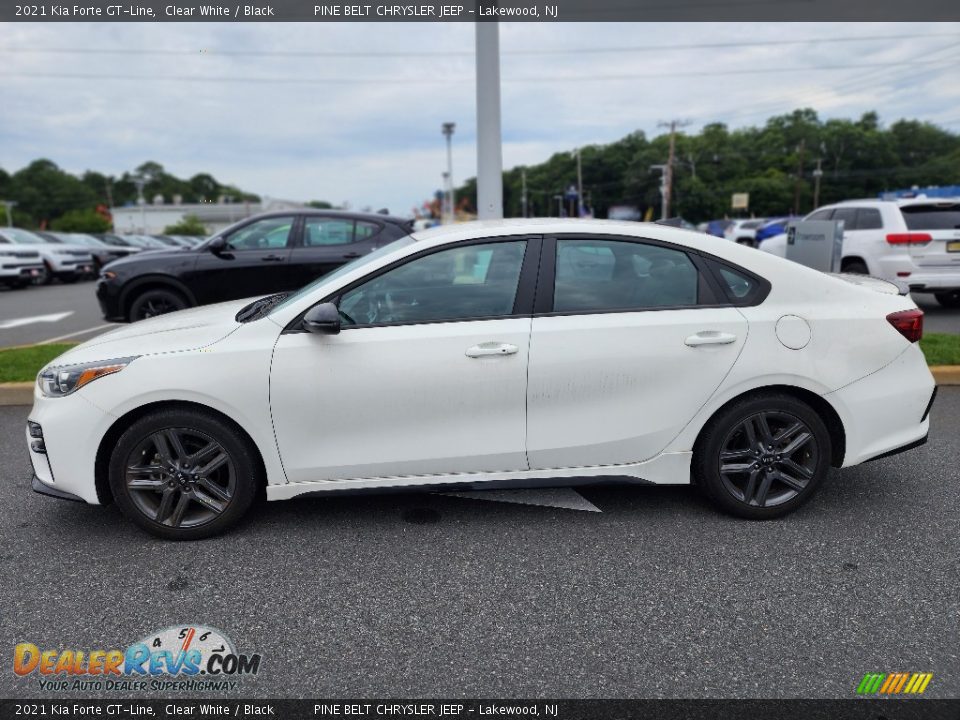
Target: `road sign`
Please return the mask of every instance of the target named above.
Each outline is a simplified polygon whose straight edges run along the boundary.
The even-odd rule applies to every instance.
[[[747,210],[749,206],[749,193],[734,193],[731,197],[731,208],[734,210]]]

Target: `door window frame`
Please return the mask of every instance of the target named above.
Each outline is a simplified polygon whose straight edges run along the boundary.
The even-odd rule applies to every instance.
[[[767,296],[771,288],[769,281],[742,267],[710,254],[688,247],[650,238],[585,232],[555,234],[544,236],[542,245],[539,277],[535,294],[533,317],[553,317],[679,310],[689,310],[760,305]],[[698,273],[698,302],[692,305],[681,305],[558,311],[553,310],[555,286],[557,240],[612,241],[649,245],[677,251],[686,255]],[[727,288],[717,270],[717,266],[723,266],[752,280],[758,284],[758,291],[743,299],[735,298]]]
[[[295,212],[279,212],[275,215],[255,217],[245,224],[229,228],[229,233],[224,232],[221,236],[227,244],[224,250],[230,253],[263,252],[288,252],[298,245],[302,228],[302,216]],[[253,248],[248,247],[240,248],[234,248],[229,245],[231,236],[258,222],[286,217],[291,217],[292,221],[285,245],[281,247]]]
[[[328,248],[346,248],[359,243],[356,236],[358,221],[376,226],[376,232],[359,242],[368,242],[376,239],[384,232],[385,224],[379,221],[367,218],[345,217],[337,215],[313,214],[301,214],[299,220],[299,231],[297,237],[297,243],[291,247],[313,250]],[[306,244],[306,224],[310,219],[333,220],[341,220],[351,223],[351,239],[348,243],[336,244],[314,245]]]
[[[282,334],[295,334],[308,332],[302,326],[303,316],[316,305],[331,302],[338,305],[342,296],[356,288],[406,264],[437,253],[464,247],[514,242],[525,242],[526,246],[521,266],[512,312],[508,315],[484,316],[416,321],[374,323],[363,323],[341,326],[341,332],[356,329],[380,327],[393,327],[497,320],[528,317],[532,317],[541,260],[542,236],[524,234],[473,239],[445,244],[413,253],[374,271],[338,289],[307,308],[287,324]]]

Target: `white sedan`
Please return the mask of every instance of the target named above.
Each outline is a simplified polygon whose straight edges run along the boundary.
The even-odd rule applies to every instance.
[[[715,237],[658,225],[584,220],[535,220],[468,224],[434,229],[395,241],[292,294],[202,307],[135,323],[74,347],[40,372],[26,434],[35,475],[32,487],[42,493],[98,505],[115,501],[134,522],[163,538],[194,539],[220,532],[238,521],[261,490],[272,501],[325,492],[406,488],[436,490],[622,481],[699,485],[719,507],[741,517],[761,519],[784,515],[807,501],[832,467],[845,467],[917,446],[926,439],[935,385],[918,345],[923,316],[912,301],[881,280],[857,285]]]

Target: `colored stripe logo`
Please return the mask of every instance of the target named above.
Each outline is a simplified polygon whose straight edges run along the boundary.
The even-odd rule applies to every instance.
[[[923,694],[933,677],[933,673],[907,673],[866,673],[857,688],[855,693],[864,695],[871,694]]]

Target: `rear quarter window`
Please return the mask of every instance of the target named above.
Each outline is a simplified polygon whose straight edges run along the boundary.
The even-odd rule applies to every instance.
[[[960,204],[932,204],[930,205],[911,205],[900,208],[908,230],[941,230],[960,229]]]

